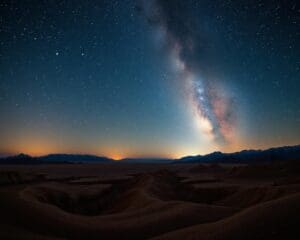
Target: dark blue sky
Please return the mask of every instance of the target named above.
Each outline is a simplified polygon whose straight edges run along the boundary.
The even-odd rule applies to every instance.
[[[2,1],[0,5],[0,37],[0,113],[0,153],[24,152],[36,155],[55,152],[90,153],[118,158],[133,156],[165,156],[176,157],[188,154],[205,153],[216,150],[230,151],[245,148],[263,148],[279,145],[299,144],[300,136],[300,55],[299,4],[294,1],[226,1],[162,1],[121,1]]]

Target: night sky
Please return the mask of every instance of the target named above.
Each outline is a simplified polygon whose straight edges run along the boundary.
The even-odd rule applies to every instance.
[[[267,148],[273,146],[300,144],[300,10],[296,0],[284,1],[184,0],[127,0],[77,1],[49,0],[25,1],[3,0],[0,4],[0,154],[12,154],[23,152],[34,155],[53,153],[85,153],[110,156],[117,159],[127,157],[177,157],[220,150],[225,152],[253,148]]]

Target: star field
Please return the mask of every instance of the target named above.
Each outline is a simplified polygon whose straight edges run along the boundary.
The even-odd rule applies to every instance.
[[[177,157],[189,154],[204,153],[216,150],[231,151],[246,148],[265,148],[270,146],[299,144],[300,136],[300,52],[299,45],[300,39],[299,4],[295,1],[219,1],[170,1],[166,0],[136,1],[132,0],[108,1],[12,1],[0,2],[0,133],[0,152],[4,154],[23,152],[35,155],[57,152],[72,153],[89,153],[117,158],[139,156]]]

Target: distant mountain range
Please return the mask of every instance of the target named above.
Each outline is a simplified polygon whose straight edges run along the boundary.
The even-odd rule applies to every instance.
[[[247,164],[252,163],[265,163],[274,161],[289,160],[300,160],[300,145],[295,146],[288,146],[266,149],[268,150],[244,150],[239,152],[231,153],[214,152],[206,155],[188,156],[176,160],[172,159],[158,158],[126,158],[116,162],[121,163],[194,163],[243,163]],[[102,157],[91,155],[69,154],[51,154],[38,157],[34,157],[24,154],[18,154],[20,155],[0,158],[0,164],[34,164],[65,163],[114,163],[114,160],[106,157]]]
[[[300,160],[300,145],[295,146],[288,146],[266,149],[268,150],[244,150],[239,152],[231,153],[214,152],[206,155],[189,156],[179,159],[180,163],[200,163],[198,162],[207,163],[264,163],[273,161],[288,160]]]
[[[23,154],[19,154],[19,155],[2,158],[0,160],[0,164],[35,164],[56,163],[106,163],[113,162],[113,159],[91,155],[69,154],[51,154],[43,156],[37,157],[33,157],[29,155]]]

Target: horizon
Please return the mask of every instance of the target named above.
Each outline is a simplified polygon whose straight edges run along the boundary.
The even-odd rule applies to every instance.
[[[39,1],[34,4],[23,2],[7,2],[1,5],[2,24],[0,42],[0,114],[0,153],[7,154],[22,152],[35,156],[56,152],[69,153],[86,153],[106,156],[114,159],[155,157],[164,158],[177,158],[188,155],[205,154],[216,151],[231,152],[247,149],[264,149],[276,146],[299,144],[300,140],[300,69],[297,54],[300,50],[297,20],[297,8],[293,2],[275,5],[271,3],[258,4],[216,1],[179,1],[145,0],[103,1],[99,2],[81,1],[72,4],[56,1]]]
[[[92,156],[101,158],[101,157],[110,159],[116,161],[120,161],[128,159],[134,159],[138,160],[139,159],[168,160],[179,160],[186,157],[206,156],[207,155],[219,152],[223,154],[231,154],[238,153],[244,151],[263,151],[267,150],[280,148],[295,147],[299,147],[300,145],[300,144],[295,144],[297,145],[290,145],[274,146],[266,148],[258,148],[254,149],[252,148],[248,149],[244,149],[237,151],[230,152],[214,151],[205,154],[185,155],[176,158],[172,158],[159,156],[145,156],[141,157],[141,156],[118,158],[120,159],[110,157],[105,155],[98,155],[87,153],[68,153],[64,152],[60,153],[55,152],[53,153],[48,153],[41,155],[33,155],[26,153],[22,152],[11,154],[1,154],[0,152],[0,158],[12,157],[22,155],[26,155],[30,157],[42,157],[50,155],[69,155],[88,156]]]

